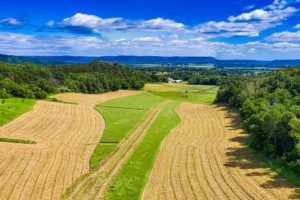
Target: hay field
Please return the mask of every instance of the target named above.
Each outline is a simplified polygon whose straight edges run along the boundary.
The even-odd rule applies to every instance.
[[[161,149],[143,194],[142,199],[227,199],[260,199],[264,200],[285,199],[299,199],[299,189],[286,181],[271,170],[265,163],[258,159],[256,154],[251,150],[242,146],[247,136],[235,124],[234,117],[227,111],[221,107],[206,105],[183,103],[178,107],[178,113],[181,119],[181,124],[168,135],[162,144]]]
[[[79,104],[68,104],[43,101],[38,101],[33,110],[21,116],[0,128],[0,137],[24,140],[29,140],[37,142],[37,144],[0,143],[0,199],[60,199],[62,193],[68,187],[79,177],[89,172],[89,159],[101,137],[104,127],[104,121],[99,113],[94,109],[94,105],[110,99],[136,94],[139,92],[125,91],[121,91],[100,95],[68,94],[57,95],[56,98],[77,103]]]

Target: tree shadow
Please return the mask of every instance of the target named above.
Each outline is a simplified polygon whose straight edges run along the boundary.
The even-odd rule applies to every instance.
[[[246,145],[247,139],[249,135],[241,129],[241,121],[236,113],[233,112],[222,106],[219,105],[215,108],[220,111],[225,111],[225,117],[229,122],[226,123],[227,130],[233,130],[238,132],[238,134],[232,138],[230,138],[231,145],[226,149],[226,153],[227,161],[224,166],[232,168],[246,169],[252,171],[248,173],[245,175],[251,177],[267,176],[271,178],[264,183],[260,186],[267,189],[278,188],[276,189],[283,188],[287,188],[292,190],[293,194],[289,196],[289,199],[300,199],[300,188],[296,186],[289,182],[283,177],[274,172],[268,165],[268,164],[261,159],[259,157],[255,151],[249,148],[245,147]]]

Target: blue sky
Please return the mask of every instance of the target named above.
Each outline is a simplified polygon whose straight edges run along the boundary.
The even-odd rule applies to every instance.
[[[300,0],[269,0],[265,1],[253,0],[212,0],[208,1],[200,0],[112,0],[108,1],[100,0],[11,0],[0,2],[0,53],[15,55],[69,55],[92,56],[117,55],[148,55],[171,56],[212,56],[223,59],[259,59],[263,60],[280,59],[300,59]]]

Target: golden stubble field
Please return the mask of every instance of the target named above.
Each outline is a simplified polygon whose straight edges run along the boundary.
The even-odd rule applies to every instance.
[[[142,199],[214,199],[243,199],[265,199],[273,200],[276,199],[300,199],[299,190],[274,173],[266,164],[258,159],[254,152],[249,149],[242,146],[245,141],[246,137],[245,133],[235,125],[234,118],[228,111],[221,107],[197,104],[183,103],[179,106],[177,111],[182,121],[180,125],[171,132],[163,142],[160,151],[159,155],[153,168],[143,194]]]
[[[111,99],[132,95],[139,93],[134,91],[120,91],[99,95],[69,94],[61,94],[54,97],[66,101],[75,102],[78,104],[69,104],[44,101],[38,101],[33,110],[23,115],[4,126],[0,127],[0,137],[32,140],[37,142],[37,144],[28,144],[0,143],[0,199],[59,199],[64,190],[72,184],[77,179],[81,176],[89,172],[89,159],[101,137],[104,127],[104,121],[100,114],[94,108],[95,105]]]

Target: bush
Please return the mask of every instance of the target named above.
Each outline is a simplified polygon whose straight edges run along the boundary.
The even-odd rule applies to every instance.
[[[10,97],[11,96],[7,93],[5,88],[1,89],[0,90],[0,99],[6,99]]]

